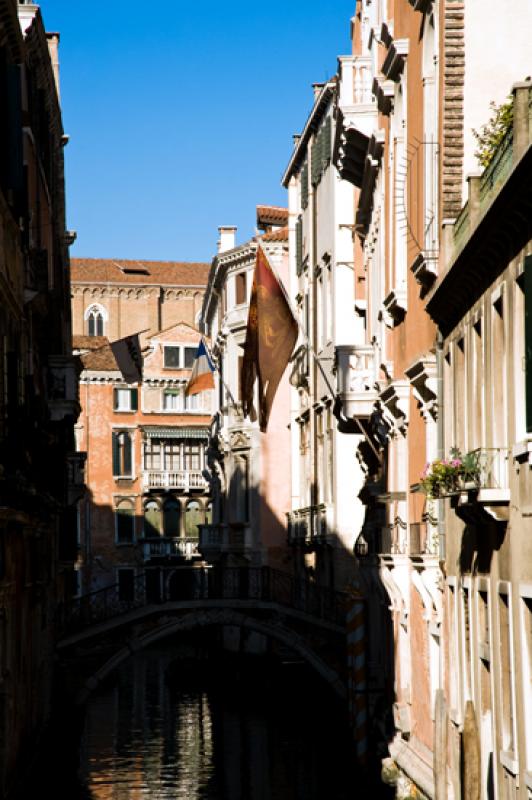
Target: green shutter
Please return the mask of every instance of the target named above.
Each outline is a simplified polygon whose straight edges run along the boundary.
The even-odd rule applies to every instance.
[[[113,475],[120,475],[120,458],[119,447],[118,434],[113,431],[112,438],[112,447],[113,469]]]
[[[304,166],[301,172],[301,204],[303,209],[306,209],[308,205],[309,185],[309,170],[308,161],[306,161]]]
[[[118,407],[118,391],[115,387],[113,390],[113,410],[116,410]],[[90,318],[89,321],[89,335],[93,335],[90,332],[90,325],[91,321],[93,322],[92,318]]]
[[[137,411],[138,409],[138,390],[137,388],[133,388],[132,390],[131,388],[131,410],[133,411]]]
[[[323,141],[322,158],[323,170],[325,170],[329,163],[331,159],[331,145],[332,123],[331,116],[328,116],[325,122],[323,133]]]
[[[526,425],[527,433],[532,433],[532,255],[525,256],[524,273],[525,307],[525,358],[526,388]]]
[[[129,476],[132,472],[132,446],[131,435],[127,432],[123,434],[123,457],[124,475]]]
[[[302,271],[302,246],[303,242],[302,231],[302,220],[300,216],[296,222],[296,272],[299,277]]]

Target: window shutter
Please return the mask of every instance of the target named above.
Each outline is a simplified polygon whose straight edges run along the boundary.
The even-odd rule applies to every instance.
[[[302,220],[300,216],[296,222],[296,272],[298,276],[301,275],[302,269]]]
[[[113,390],[113,408],[115,411],[118,407],[118,391],[115,387]]]
[[[131,411],[137,411],[138,409],[138,390],[137,388],[133,388],[129,391],[131,391]]]
[[[120,461],[119,442],[117,433],[113,432],[112,437],[112,446],[113,468],[113,475],[120,475]]]
[[[127,432],[123,434],[123,459],[124,475],[130,476],[132,472],[132,446],[131,435]]]
[[[325,125],[323,131],[323,150],[322,154],[323,164],[323,170],[325,170],[329,163],[331,159],[331,147],[332,123],[331,116],[328,116],[326,120]]]
[[[308,205],[309,183],[309,172],[308,161],[306,161],[301,172],[301,204],[303,209],[306,209]]]
[[[526,428],[528,433],[532,432],[532,255],[525,256],[524,272],[525,304],[525,368],[526,414]]]

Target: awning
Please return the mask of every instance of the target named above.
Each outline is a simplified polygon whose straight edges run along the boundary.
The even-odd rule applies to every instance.
[[[152,427],[144,427],[143,430],[147,438],[168,439],[168,438],[177,439],[201,439],[207,441],[209,437],[209,428],[177,427],[170,427],[154,426]]]

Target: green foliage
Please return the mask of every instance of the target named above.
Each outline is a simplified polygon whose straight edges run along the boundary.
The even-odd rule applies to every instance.
[[[478,482],[480,471],[477,453],[473,452],[464,455],[456,448],[451,448],[449,459],[437,459],[426,464],[425,469],[420,479],[420,486],[429,498],[436,498],[456,491],[468,482]]]
[[[513,124],[513,98],[510,94],[507,101],[499,105],[492,101],[490,107],[492,114],[488,122],[480,128],[480,131],[472,131],[477,143],[477,148],[474,154],[480,165],[484,168],[488,166],[493,158],[498,147]]]

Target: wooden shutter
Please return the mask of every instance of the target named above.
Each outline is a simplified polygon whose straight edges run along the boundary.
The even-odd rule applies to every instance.
[[[525,380],[526,402],[526,427],[527,433],[532,432],[532,255],[525,256],[524,273],[525,313]]]
[[[296,272],[299,277],[302,271],[302,246],[303,240],[302,233],[302,220],[300,216],[296,222]]]
[[[309,170],[308,161],[306,161],[302,169],[301,174],[301,204],[303,209],[306,209],[308,205],[309,185]]]
[[[128,432],[122,433],[123,439],[123,468],[124,470],[123,475],[130,476],[132,472],[132,443],[131,436]]]
[[[137,411],[138,409],[138,390],[137,388],[133,388],[130,390],[131,394],[131,411]]]
[[[323,130],[322,162],[322,167],[324,171],[329,163],[331,159],[331,147],[332,123],[331,116],[327,116]]]
[[[118,406],[118,391],[115,387],[113,390],[113,410],[117,410]]]
[[[120,475],[120,452],[118,436],[117,432],[112,432],[112,447],[113,469],[113,475]]]

